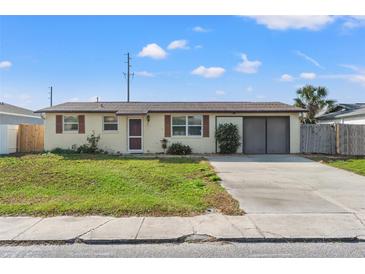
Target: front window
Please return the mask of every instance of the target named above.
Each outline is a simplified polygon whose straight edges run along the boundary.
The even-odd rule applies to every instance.
[[[201,136],[202,132],[202,116],[200,115],[195,115],[193,116],[178,116],[172,117],[172,135],[175,136]]]
[[[104,116],[103,119],[103,127],[104,131],[117,131],[118,129],[118,120],[116,116]]]
[[[79,125],[78,116],[64,116],[64,131],[78,131],[79,127]]]

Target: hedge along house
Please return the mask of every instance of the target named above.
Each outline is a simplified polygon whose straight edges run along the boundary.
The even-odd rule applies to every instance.
[[[300,149],[300,125],[299,116],[303,109],[277,102],[265,102],[261,103],[247,102],[69,102],[36,111],[45,114],[45,150],[51,150],[57,148],[67,149],[87,143],[86,138],[93,133],[101,136],[99,144],[100,148],[112,153],[162,153],[161,139],[167,138],[169,145],[178,142],[188,145],[192,148],[193,153],[215,153],[219,151],[215,138],[215,130],[221,123],[232,123],[238,126],[242,144],[237,152],[250,154],[283,153],[297,153]]]

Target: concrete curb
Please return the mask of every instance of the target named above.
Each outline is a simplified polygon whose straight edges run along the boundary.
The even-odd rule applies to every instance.
[[[80,243],[91,245],[127,244],[164,244],[169,243],[173,244],[190,243],[224,242],[251,243],[319,243],[342,242],[365,242],[365,238],[361,236],[359,237],[333,237],[329,238],[325,237],[307,237],[285,238],[280,237],[276,238],[248,238],[244,237],[240,238],[216,238],[209,235],[203,235],[193,234],[177,238],[161,239],[94,239],[90,240],[77,238],[66,240],[1,240],[0,245],[62,245]]]

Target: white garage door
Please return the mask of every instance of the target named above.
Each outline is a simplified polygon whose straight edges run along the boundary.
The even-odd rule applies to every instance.
[[[231,123],[235,125],[237,125],[239,132],[241,144],[242,142],[243,124],[243,118],[241,117],[229,117],[219,116],[221,117],[217,117],[217,129],[220,124]],[[238,149],[237,148],[237,153],[242,153],[242,143]],[[219,152],[219,145],[217,145],[217,152]]]

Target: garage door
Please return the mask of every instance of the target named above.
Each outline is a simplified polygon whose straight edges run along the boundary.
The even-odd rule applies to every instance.
[[[243,122],[243,149],[244,153],[251,154],[284,154],[290,152],[289,143],[289,117],[244,117]]]

